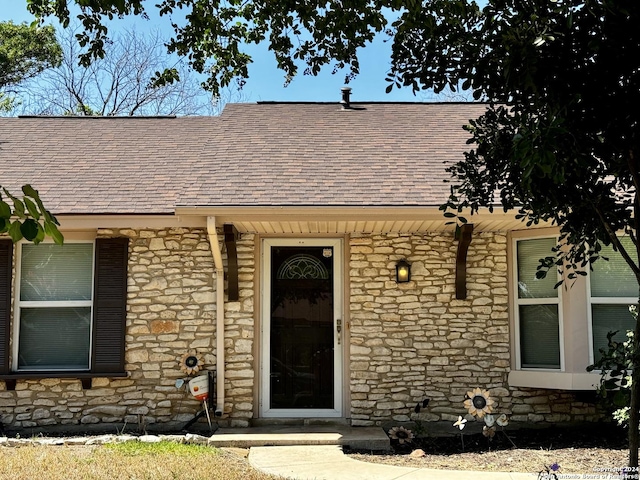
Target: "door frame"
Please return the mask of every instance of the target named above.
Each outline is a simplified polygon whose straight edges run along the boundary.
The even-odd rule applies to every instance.
[[[270,237],[261,239],[260,276],[260,365],[259,416],[265,418],[302,418],[317,417],[334,418],[343,416],[343,347],[345,336],[345,327],[343,297],[344,275],[344,239],[332,237],[322,238],[284,238]],[[270,389],[270,335],[271,321],[270,317],[271,287],[271,246],[304,247],[308,246],[333,247],[333,273],[334,369],[334,409],[269,409]],[[343,323],[340,333],[337,332],[337,319]]]

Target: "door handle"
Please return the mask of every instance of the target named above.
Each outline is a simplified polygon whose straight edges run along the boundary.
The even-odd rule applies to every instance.
[[[342,323],[341,319],[337,319],[336,321],[337,339],[337,343],[340,344],[341,344],[341,339]]]

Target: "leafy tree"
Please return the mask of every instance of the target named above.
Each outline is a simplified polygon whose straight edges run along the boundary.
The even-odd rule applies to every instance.
[[[8,234],[14,243],[23,239],[38,244],[48,235],[58,244],[62,244],[64,239],[58,229],[59,223],[55,216],[45,208],[39,196],[38,192],[29,185],[24,185],[22,189],[24,195],[22,199],[11,194],[5,187],[2,190],[11,204],[3,200],[0,193],[0,234]]]
[[[298,62],[305,64],[304,74],[317,74],[322,67],[332,62],[335,70],[347,66],[350,70],[349,77],[358,73],[359,67],[356,50],[372,40],[377,32],[381,32],[387,23],[381,8],[387,4],[395,4],[395,8],[400,8],[404,2],[381,0],[350,0],[347,6],[338,1],[272,2],[252,2],[196,0],[162,0],[157,6],[159,14],[170,17],[176,33],[168,43],[168,51],[186,57],[196,72],[210,74],[205,86],[215,94],[222,88],[237,80],[241,85],[247,77],[251,57],[243,50],[247,44],[268,41],[287,82],[298,73]],[[103,57],[108,38],[107,20],[132,14],[146,16],[144,0],[102,0],[98,3],[81,0],[27,0],[28,9],[38,17],[56,16],[66,28],[71,18],[69,6],[75,4],[80,13],[76,16],[83,26],[83,31],[77,34],[78,43],[88,49],[80,55],[80,63],[86,66],[94,59]],[[176,69],[168,68],[154,77],[158,84],[169,83],[181,77]],[[180,23],[182,16],[186,22]]]
[[[425,42],[411,49],[405,44],[394,48],[395,81],[410,85],[455,85],[458,80],[473,90],[476,97],[490,101],[487,112],[468,126],[475,148],[449,170],[453,177],[452,197],[444,207],[455,216],[468,209],[474,212],[498,204],[506,210],[516,210],[527,226],[549,220],[560,227],[560,244],[569,246],[556,249],[556,257],[544,259],[540,264],[539,277],[555,267],[569,279],[586,274],[585,269],[597,259],[602,245],[612,245],[624,258],[640,284],[639,248],[637,239],[640,204],[638,196],[640,115],[635,106],[640,99],[640,36],[634,25],[640,18],[640,4],[631,1],[503,2],[495,1],[480,10],[449,11],[440,23],[432,24],[426,18]],[[640,368],[638,342],[640,335],[640,323],[636,322],[632,348],[633,369],[629,410],[629,465],[638,466],[638,434],[640,399]],[[617,236],[621,231],[630,236],[635,251],[627,251]],[[417,58],[429,59],[420,65]],[[452,45],[445,56],[446,45]]]
[[[539,274],[558,268],[572,280],[598,259],[601,245],[612,245],[624,258],[640,283],[640,271],[637,236],[640,211],[638,191],[640,184],[638,140],[640,130],[640,32],[640,2],[630,0],[489,0],[484,7],[466,0],[378,0],[278,2],[195,0],[162,0],[157,7],[165,16],[186,8],[186,23],[176,27],[168,49],[188,58],[196,70],[210,73],[208,85],[213,91],[235,78],[247,78],[250,59],[242,49],[244,43],[267,41],[287,79],[294,77],[300,64],[312,75],[331,62],[335,70],[348,67],[347,79],[358,72],[358,48],[366,45],[376,33],[386,30],[393,42],[388,89],[405,86],[416,92],[428,89],[472,90],[474,98],[488,101],[487,113],[469,123],[472,150],[449,170],[453,178],[451,199],[443,207],[446,213],[463,221],[462,212],[499,207],[515,211],[527,226],[550,220],[560,227],[562,249],[557,249],[557,257],[543,260]],[[119,15],[144,14],[143,0],[118,0],[94,2],[78,1],[85,30],[78,39],[90,47],[82,62],[100,55],[107,31],[103,19]],[[640,323],[636,323],[633,345],[633,369],[629,419],[630,466],[638,466],[640,391],[640,363],[639,358]],[[68,0],[28,0],[30,10],[41,16],[53,15],[68,23]],[[636,254],[625,249],[616,235],[624,231],[632,239]],[[160,81],[176,78],[170,71],[158,77]]]
[[[11,22],[0,22],[0,111],[10,110],[13,104],[12,88],[29,79],[39,74],[44,70],[59,65],[62,55],[61,49],[57,42],[53,27],[39,27],[22,24],[15,24]]]
[[[98,58],[86,67],[78,64],[78,57],[84,50],[79,47],[75,39],[77,28],[59,31],[58,38],[63,51],[63,62],[56,68],[49,69],[30,81],[23,83],[19,97],[22,103],[20,113],[24,114],[113,116],[124,115],[193,115],[212,114],[216,112],[216,104],[209,93],[202,89],[200,81],[181,59],[171,60],[164,50],[164,43],[158,31],[143,35],[133,30],[123,30],[105,45],[104,57]],[[167,68],[176,68],[182,81],[161,86],[152,86],[149,82],[155,72]]]

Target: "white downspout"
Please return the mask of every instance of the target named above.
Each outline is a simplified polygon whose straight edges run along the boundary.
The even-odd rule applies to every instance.
[[[207,231],[214,262],[216,274],[216,377],[216,407],[215,416],[222,416],[224,412],[224,405],[225,397],[224,393],[225,381],[225,354],[224,345],[225,341],[224,308],[224,271],[222,257],[222,253],[216,229],[215,217],[209,216],[207,219]]]

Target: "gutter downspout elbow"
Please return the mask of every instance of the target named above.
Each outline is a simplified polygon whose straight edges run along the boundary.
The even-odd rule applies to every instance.
[[[211,216],[207,218],[207,230],[216,273],[216,405],[215,416],[221,417],[224,412],[225,390],[225,354],[224,345],[225,341],[224,308],[224,269],[222,259],[222,254],[215,223],[215,217]]]

